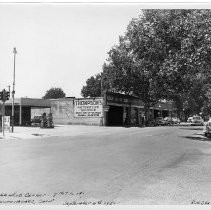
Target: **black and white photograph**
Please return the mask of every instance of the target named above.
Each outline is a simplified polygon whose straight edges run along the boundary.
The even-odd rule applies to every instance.
[[[195,5],[177,6],[161,4],[155,7],[151,4],[120,2],[113,3],[85,2],[50,2],[42,3],[6,2],[0,4],[0,206],[45,206],[60,205],[64,207],[88,206],[115,207],[122,205],[134,206],[157,205],[168,205],[203,206],[211,205],[211,4],[202,7]]]

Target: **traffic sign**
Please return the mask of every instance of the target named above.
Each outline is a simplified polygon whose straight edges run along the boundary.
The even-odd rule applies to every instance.
[[[4,131],[8,130],[9,132],[10,130],[10,116],[5,116],[3,117],[2,115],[2,126]]]

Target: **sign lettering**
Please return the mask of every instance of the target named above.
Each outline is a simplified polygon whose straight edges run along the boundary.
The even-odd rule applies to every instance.
[[[10,131],[10,116],[4,116],[4,130],[6,131]],[[3,121],[3,115],[2,117],[2,123]],[[2,125],[3,127],[3,122]]]
[[[103,103],[102,99],[77,99],[75,100],[74,101],[74,117],[102,117],[103,115]]]

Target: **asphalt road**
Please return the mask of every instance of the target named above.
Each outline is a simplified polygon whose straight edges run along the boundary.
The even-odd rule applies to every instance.
[[[120,129],[112,128],[101,129],[93,126],[93,130],[100,132],[92,132],[76,136],[68,136],[33,139],[15,140],[0,140],[0,204],[65,204],[69,205],[74,204],[156,204],[179,204],[204,203],[209,204],[211,201],[211,142],[202,136],[202,127],[180,126],[173,126],[171,127],[133,128],[122,128]]]

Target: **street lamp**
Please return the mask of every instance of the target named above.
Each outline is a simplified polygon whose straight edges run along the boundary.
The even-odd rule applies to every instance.
[[[14,56],[14,64],[13,79],[13,84],[12,99],[12,132],[14,132],[14,102],[15,88],[15,62],[16,60],[15,61],[16,57],[17,52],[15,47],[13,50]]]

